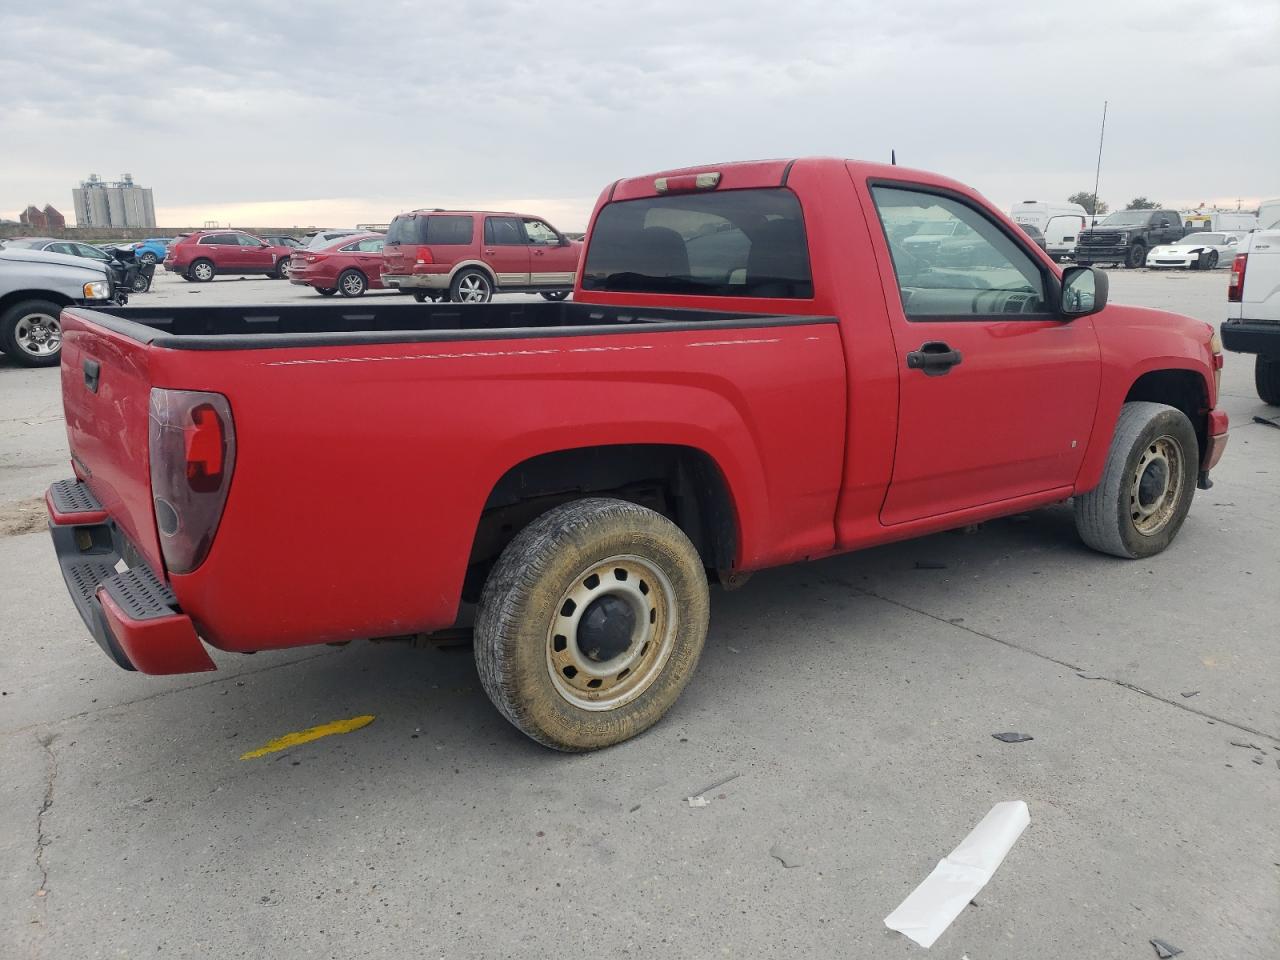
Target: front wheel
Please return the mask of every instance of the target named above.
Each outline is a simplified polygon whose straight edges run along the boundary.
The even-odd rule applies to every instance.
[[[451,302],[472,303],[485,303],[491,301],[493,294],[493,286],[488,275],[482,271],[474,269],[467,269],[458,273],[451,283],[449,292]]]
[[[657,722],[678,698],[696,667],[707,632],[709,609],[707,578],[699,556],[686,535],[666,517],[639,505],[614,499],[589,498],[557,506],[531,523],[507,546],[484,585],[475,628],[475,655],[481,683],[495,706],[518,729],[544,746],[575,752],[605,747],[633,737]]]
[[[1217,268],[1219,261],[1219,255],[1217,251],[1210,251],[1204,268],[1211,270]]]
[[[571,291],[565,291],[546,291],[541,293],[541,296],[546,300],[554,302],[564,301],[569,295]]]
[[[1137,268],[1144,266],[1146,261],[1147,251],[1144,245],[1140,243],[1136,243],[1129,249],[1127,258],[1125,262],[1125,267],[1130,269]]]
[[[367,288],[367,281],[363,273],[355,269],[346,269],[338,276],[338,290],[345,297],[358,297],[363,295]]]
[[[1074,513],[1077,530],[1086,544],[1097,551],[1125,558],[1145,558],[1161,552],[1171,543],[1185,519],[1194,494],[1198,469],[1199,443],[1191,423],[1182,411],[1164,404],[1142,401],[1123,404],[1100,482],[1095,489],[1074,499]]]
[[[288,273],[290,258],[285,256],[279,260],[276,265],[274,271],[270,274],[271,278],[278,279],[288,279]]]
[[[1255,360],[1255,384],[1260,398],[1269,405],[1280,406],[1280,357],[1269,357],[1258,354]]]
[[[133,293],[142,293],[149,290],[151,283],[150,279],[144,274],[138,273],[133,279],[130,286]]]
[[[0,315],[0,349],[21,365],[33,367],[53,366],[59,364],[62,342],[60,319],[61,306],[47,300],[27,300],[15,304]]]

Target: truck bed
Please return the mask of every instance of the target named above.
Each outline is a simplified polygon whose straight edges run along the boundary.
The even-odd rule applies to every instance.
[[[596,335],[621,332],[622,327],[647,332],[788,325],[836,322],[834,317],[796,316],[656,307],[633,308],[562,302],[451,304],[377,303],[342,305],[275,305],[256,307],[128,307],[76,310],[77,315],[137,341],[163,348],[190,350],[230,350],[363,344],[527,338],[534,336]]]

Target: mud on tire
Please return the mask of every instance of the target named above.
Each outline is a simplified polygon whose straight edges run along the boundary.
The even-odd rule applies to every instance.
[[[1144,401],[1123,404],[1100,482],[1095,489],[1074,499],[1075,524],[1083,541],[1094,550],[1124,558],[1143,558],[1159,553],[1171,543],[1185,519],[1194,494],[1199,467],[1199,448],[1196,434],[1186,415],[1172,406]]]
[[[493,703],[512,724],[540,744],[564,751],[586,751],[615,744],[637,735],[658,721],[677,699],[697,666],[707,631],[709,603],[706,573],[695,547],[675,524],[652,510],[618,499],[589,498],[555,507],[528,525],[505,549],[483,588],[475,629],[475,655],[481,683]]]

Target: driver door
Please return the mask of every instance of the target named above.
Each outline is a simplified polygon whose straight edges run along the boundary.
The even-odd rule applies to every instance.
[[[885,244],[876,244],[898,361],[899,393],[898,433],[890,485],[881,512],[881,522],[895,525],[1073,485],[1089,439],[1099,388],[1100,358],[1091,317],[1066,322],[1056,314],[1058,276],[1029,249],[1029,242],[992,219],[961,195],[898,182],[871,187],[870,193]],[[922,258],[904,240],[923,223],[935,231],[951,222],[956,222],[945,256]]]

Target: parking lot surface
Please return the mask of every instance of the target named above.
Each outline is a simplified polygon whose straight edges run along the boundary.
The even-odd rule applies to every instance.
[[[711,633],[697,676],[666,719],[641,737],[600,753],[570,757],[542,749],[508,726],[482,694],[467,646],[435,650],[359,643],[239,657],[215,652],[219,673],[153,679],[117,670],[89,638],[68,598],[33,499],[68,472],[57,372],[0,364],[0,633],[0,957],[909,957],[922,951],[882,921],[998,800],[1026,800],[1032,822],[989,884],[931,950],[954,960],[1152,957],[1151,937],[1179,946],[1188,960],[1275,958],[1280,942],[1280,485],[1280,431],[1251,419],[1280,416],[1253,392],[1251,358],[1227,355],[1221,403],[1232,419],[1232,438],[1211,490],[1199,492],[1175,545],[1151,561],[1123,561],[1089,552],[1075,537],[1069,505],[831,560],[759,573],[739,592],[713,592]],[[1180,274],[1112,271],[1112,300],[1177,310],[1216,323],[1224,313],[1226,276],[1221,272]],[[136,304],[300,302],[343,307],[278,280],[221,280],[196,286],[164,275]],[[376,717],[368,727],[248,760],[239,756],[285,733],[360,715]],[[685,799],[730,776],[698,809]],[[1000,743],[1000,731],[1027,732],[1033,741]]]

